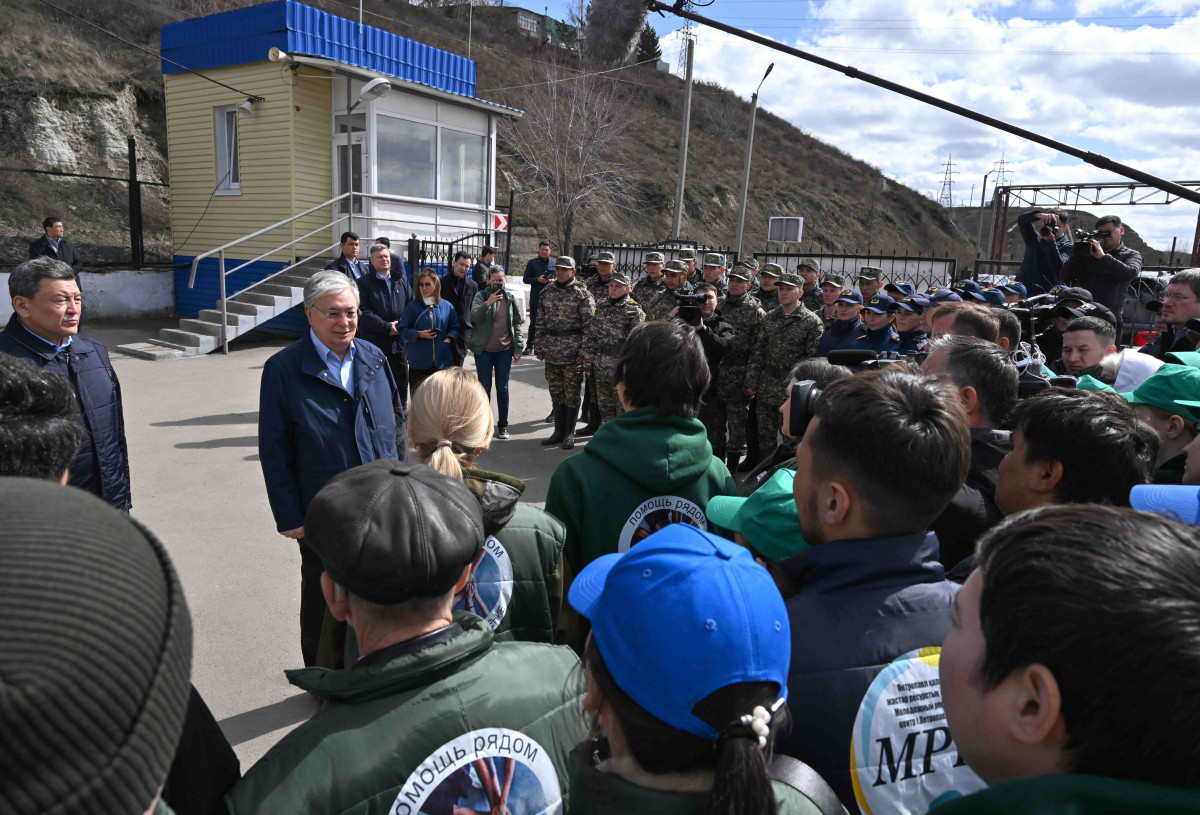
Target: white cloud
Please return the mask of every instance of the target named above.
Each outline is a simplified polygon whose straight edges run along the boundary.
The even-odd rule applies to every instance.
[[[1194,126],[1200,107],[1200,54],[1193,45],[1200,34],[1200,3],[1155,0],[1134,4],[1120,0],[1077,0],[1074,7],[1040,1],[865,0],[852,4],[814,4],[809,15],[825,19],[821,27],[804,27],[788,44],[1172,180],[1200,178],[1200,131]],[[947,153],[955,156],[955,199],[966,201],[974,182],[976,204],[982,177],[1004,154],[1015,184],[1104,182],[1121,178],[1051,149],[808,62],[701,26],[694,69],[698,78],[719,83],[748,98],[770,62],[777,66],[762,88],[760,105],[921,192],[936,192]],[[1167,248],[1176,235],[1190,247],[1198,207],[1183,202],[1169,207],[1112,207],[1156,247]],[[753,17],[764,37],[776,33],[796,13],[791,4],[745,3],[732,7]],[[1035,17],[1102,17],[1111,24],[1085,19],[1044,22],[1011,16],[1018,13]],[[677,33],[663,37],[663,53],[673,58],[679,46]],[[730,16],[729,21],[752,29],[753,23]],[[764,20],[776,8],[783,20]],[[1162,15],[1139,22],[1137,14]]]

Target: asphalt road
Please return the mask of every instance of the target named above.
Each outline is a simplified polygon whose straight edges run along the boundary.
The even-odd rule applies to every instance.
[[[277,534],[269,509],[257,454],[258,390],[263,364],[286,343],[285,339],[238,339],[227,356],[217,354],[158,363],[112,354],[121,383],[132,478],[132,513],[165,543],[182,578],[194,626],[193,680],[236,750],[244,771],[280,738],[316,711],[312,698],[288,684],[283,671],[302,666],[298,632],[300,558],[296,543]],[[553,428],[541,421],[550,410],[540,362],[530,357],[514,365],[511,382],[510,441],[497,441],[480,459],[481,466],[526,480],[526,500],[543,506],[550,478],[559,462],[575,452],[538,444]],[[107,347],[152,336],[165,322],[138,321],[115,324],[88,324],[82,330],[104,341]]]

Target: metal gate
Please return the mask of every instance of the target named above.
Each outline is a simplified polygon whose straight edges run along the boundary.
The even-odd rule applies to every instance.
[[[615,269],[624,271],[629,274],[631,283],[636,283],[645,273],[645,255],[649,252],[654,251],[662,253],[666,262],[678,258],[681,249],[693,249],[697,254],[697,259],[703,261],[703,253],[712,252],[726,255],[726,266],[730,267],[736,258],[736,254],[731,247],[717,247],[703,246],[694,241],[684,240],[669,240],[663,242],[641,245],[616,244],[596,241],[575,245],[573,255],[577,263],[581,265],[600,252],[612,252],[615,257]]]
[[[935,257],[884,255],[807,254],[758,252],[753,255],[760,264],[775,263],[790,271],[795,271],[802,258],[810,257],[820,262],[822,273],[833,273],[845,275],[848,288],[854,288],[859,270],[863,265],[882,268],[884,282],[908,281],[920,292],[931,285],[948,286],[955,278],[957,260],[951,257]]]
[[[425,240],[414,238],[409,240],[406,271],[412,283],[416,272],[425,268],[431,268],[441,276],[446,275],[452,267],[455,255],[461,251],[470,256],[473,265],[480,256],[484,247],[490,245],[498,249],[497,258],[508,270],[509,260],[508,241],[504,247],[495,247],[493,233],[477,232],[448,241]]]

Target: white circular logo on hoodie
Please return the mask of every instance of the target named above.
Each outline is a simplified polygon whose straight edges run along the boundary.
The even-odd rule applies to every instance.
[[[675,496],[658,496],[645,501],[635,509],[623,526],[619,540],[618,551],[622,553],[627,551],[634,545],[650,535],[671,524],[682,523],[694,526],[707,531],[707,520],[702,508],[688,499]]]

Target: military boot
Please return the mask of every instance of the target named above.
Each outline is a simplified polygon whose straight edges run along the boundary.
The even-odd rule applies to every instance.
[[[587,412],[588,423],[583,430],[579,431],[577,435],[586,436],[591,436],[598,430],[602,422],[600,413],[597,403],[588,403]]]
[[[565,434],[561,444],[562,449],[572,449],[575,445],[575,428],[578,420],[580,408],[576,406],[571,407],[563,406],[562,409],[565,415],[564,424],[565,430]]]
[[[563,442],[565,430],[564,429],[566,414],[566,409],[565,405],[556,405],[552,412],[552,416],[555,426],[555,430],[551,437],[541,441],[541,445],[548,446],[559,444]]]

